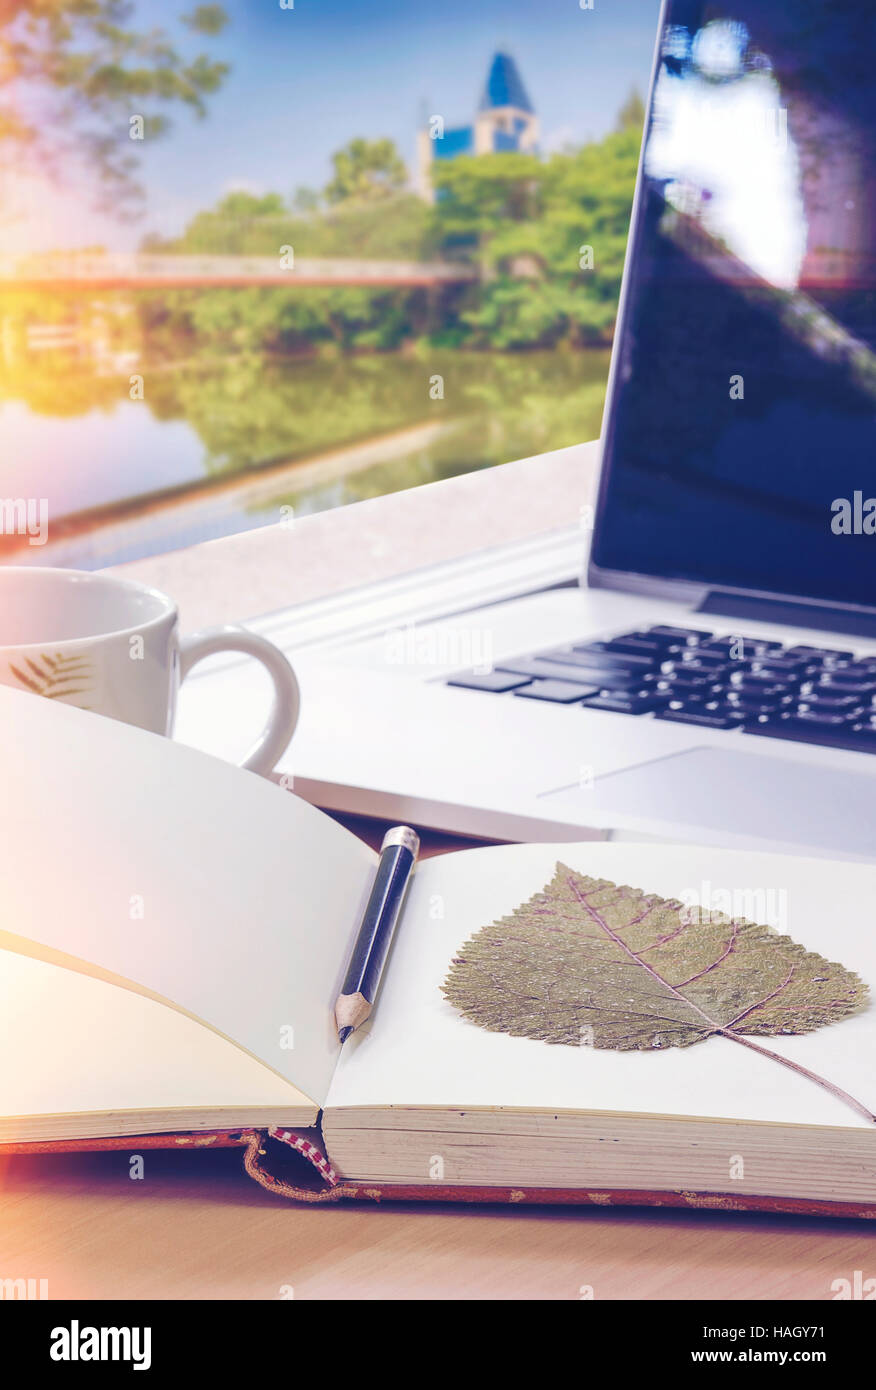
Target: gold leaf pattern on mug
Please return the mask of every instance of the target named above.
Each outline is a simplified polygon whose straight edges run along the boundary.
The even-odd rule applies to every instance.
[[[89,692],[91,688],[92,664],[88,658],[74,654],[65,656],[57,651],[55,655],[42,652],[36,661],[24,657],[21,664],[26,670],[10,662],[9,669],[22,686],[33,693],[52,699],[58,698],[62,699]]]

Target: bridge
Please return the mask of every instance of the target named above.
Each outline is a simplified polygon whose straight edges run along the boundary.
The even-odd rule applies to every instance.
[[[222,255],[184,255],[145,253],[63,253],[22,257],[0,256],[0,293],[10,290],[119,290],[233,287],[343,286],[400,288],[417,287],[431,288],[475,280],[478,273],[468,266],[446,262],[415,262],[356,259],[321,259],[297,258],[289,251],[272,256]]]

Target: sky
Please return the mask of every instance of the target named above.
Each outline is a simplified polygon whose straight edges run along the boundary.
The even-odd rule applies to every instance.
[[[0,223],[0,251],[40,250],[98,244],[114,250],[134,249],[146,233],[178,234],[193,215],[236,188],[290,195],[300,185],[322,188],[331,175],[331,154],[356,136],[392,138],[413,172],[416,131],[423,115],[442,115],[449,126],[468,123],[476,110],[491,58],[498,48],[513,55],[540,121],[544,151],[602,136],[613,127],[619,107],[634,84],[644,95],[649,78],[660,0],[593,0],[594,9],[582,9],[578,0],[294,0],[294,9],[281,8],[280,0],[223,0],[231,22],[218,39],[196,38],[196,45],[232,68],[220,92],[209,98],[209,113],[203,122],[183,111],[173,112],[173,128],[164,138],[142,146],[140,177],[147,191],[143,216],[132,225],[95,212],[87,178],[72,167],[51,186],[36,177],[20,179],[12,197],[15,216]],[[138,0],[137,13],[144,27],[164,26],[185,49],[193,40],[177,21],[197,0]]]

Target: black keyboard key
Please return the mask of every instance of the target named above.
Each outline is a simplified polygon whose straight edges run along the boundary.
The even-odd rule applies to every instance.
[[[684,644],[674,639],[660,636],[646,630],[635,630],[635,631],[618,635],[613,641],[618,642],[634,641],[647,643],[651,646],[663,651],[681,650]]]
[[[588,672],[584,669],[571,665],[566,665],[536,657],[522,657],[518,659],[503,659],[497,669],[504,673],[508,673],[530,679],[552,679],[563,680],[583,686],[599,686],[603,672]],[[638,677],[631,677],[632,682],[638,684]]]
[[[448,680],[447,685],[488,692],[501,693],[521,687],[527,683],[528,677],[503,671],[493,671],[485,673],[470,672],[455,676]]]
[[[725,688],[729,685],[733,671],[727,667],[713,667],[709,666],[701,667],[697,662],[680,666],[670,671],[665,672],[661,678],[672,681],[679,680],[683,682],[692,676],[703,680],[707,686]]]
[[[717,637],[712,637],[698,644],[699,648],[703,650],[713,650],[727,653],[734,644],[740,642],[741,639],[730,636],[719,636]]]
[[[602,692],[594,696],[584,698],[583,708],[605,710],[605,711],[635,715],[640,715],[652,712],[665,704],[665,698],[655,694],[639,694],[635,692],[624,693],[620,692]]]
[[[702,692],[707,690],[720,688],[720,682],[716,682],[711,677],[701,673],[687,673],[673,671],[658,678],[657,688],[661,690]]]
[[[825,673],[812,686],[813,691],[824,692],[830,691],[839,694],[846,694],[869,698],[876,694],[876,680],[864,681],[853,679],[845,679],[840,670],[831,670],[829,674]]]
[[[802,697],[800,701],[799,709],[815,713],[838,713],[848,715],[862,708],[862,702],[860,698],[853,695],[823,693],[819,688],[817,693],[813,692]]]
[[[709,688],[703,691],[690,691],[680,692],[676,691],[671,693],[668,702],[670,707],[679,709],[701,707],[714,702],[723,695],[721,691]]]
[[[654,669],[661,662],[657,653],[640,654],[625,653],[611,650],[606,642],[598,641],[576,647],[566,653],[560,650],[544,654],[556,661],[568,661],[574,664],[601,666],[606,669],[616,669],[646,671]]]
[[[517,688],[513,694],[525,698],[563,704],[570,704],[580,701],[585,694],[598,692],[593,688],[554,679],[537,680]]]
[[[786,655],[783,642],[759,638],[750,638],[746,637],[743,639],[746,654],[750,651],[755,655]]]
[[[775,697],[770,700],[761,699],[756,696],[747,697],[732,690],[727,694],[727,700],[730,707],[741,711],[746,715],[766,715],[777,714],[786,709],[792,704],[792,696]]]
[[[724,651],[731,659],[747,659],[782,652],[783,648],[781,643],[762,639],[730,635],[710,639],[707,643],[700,644],[706,650]]]
[[[688,705],[710,705],[718,699],[723,703],[727,703],[727,693],[721,689],[714,689],[710,687],[701,691],[677,691],[673,688],[668,691],[656,691],[655,694],[659,696],[669,705],[683,706]]]
[[[583,665],[566,667],[571,680],[573,671],[585,673],[588,679],[602,688],[628,689],[638,687],[644,688],[654,684],[659,672],[643,672],[608,666],[602,667],[588,663]]]
[[[806,721],[790,719],[772,723],[744,724],[744,732],[752,734],[802,742],[855,752],[876,752],[876,728],[857,728],[847,725],[831,729]]]
[[[670,646],[657,640],[652,640],[646,637],[628,636],[601,641],[599,645],[605,653],[612,653],[650,656],[653,660],[660,661],[667,659],[667,653],[680,651],[679,646]]]
[[[876,660],[872,661],[853,661],[830,667],[830,675],[837,680],[869,680],[876,679]]]
[[[689,707],[682,709],[671,707],[657,711],[654,717],[660,720],[695,725],[701,727],[719,730],[727,730],[737,727],[743,720],[743,714],[725,708],[710,710],[705,706]]]
[[[801,656],[805,659],[811,659],[819,661],[826,661],[853,660],[855,654],[850,651],[820,648],[804,645],[798,645],[785,650],[785,655],[791,657]]]
[[[648,629],[648,635],[661,637],[673,641],[677,641],[683,644],[695,644],[709,639],[714,635],[709,631],[661,625],[657,625]]]
[[[796,711],[768,722],[780,724],[787,722],[815,728],[830,729],[844,726],[848,721],[847,715],[841,712],[831,711],[808,711],[799,707]]]
[[[756,658],[752,664],[752,671],[764,675],[772,676],[778,679],[801,680],[812,671],[818,669],[813,663],[802,660],[793,660],[762,658]]]
[[[612,671],[598,671],[590,670],[589,675],[593,683],[603,691],[615,691],[624,692],[637,691],[642,693],[656,688],[654,675],[650,674],[644,676],[636,672]]]
[[[726,653],[698,648],[688,648],[683,654],[682,659],[678,664],[681,669],[708,670],[731,670],[740,664],[729,660]]]
[[[797,693],[798,683],[785,680],[779,680],[761,673],[743,672],[731,675],[731,689],[746,695],[760,695],[766,699],[776,696],[782,696]]]

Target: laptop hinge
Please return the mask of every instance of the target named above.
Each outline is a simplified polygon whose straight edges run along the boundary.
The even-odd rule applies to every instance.
[[[709,592],[698,607],[696,612],[804,628],[876,638],[876,613],[871,613],[834,608],[828,606],[762,598],[716,591]]]

